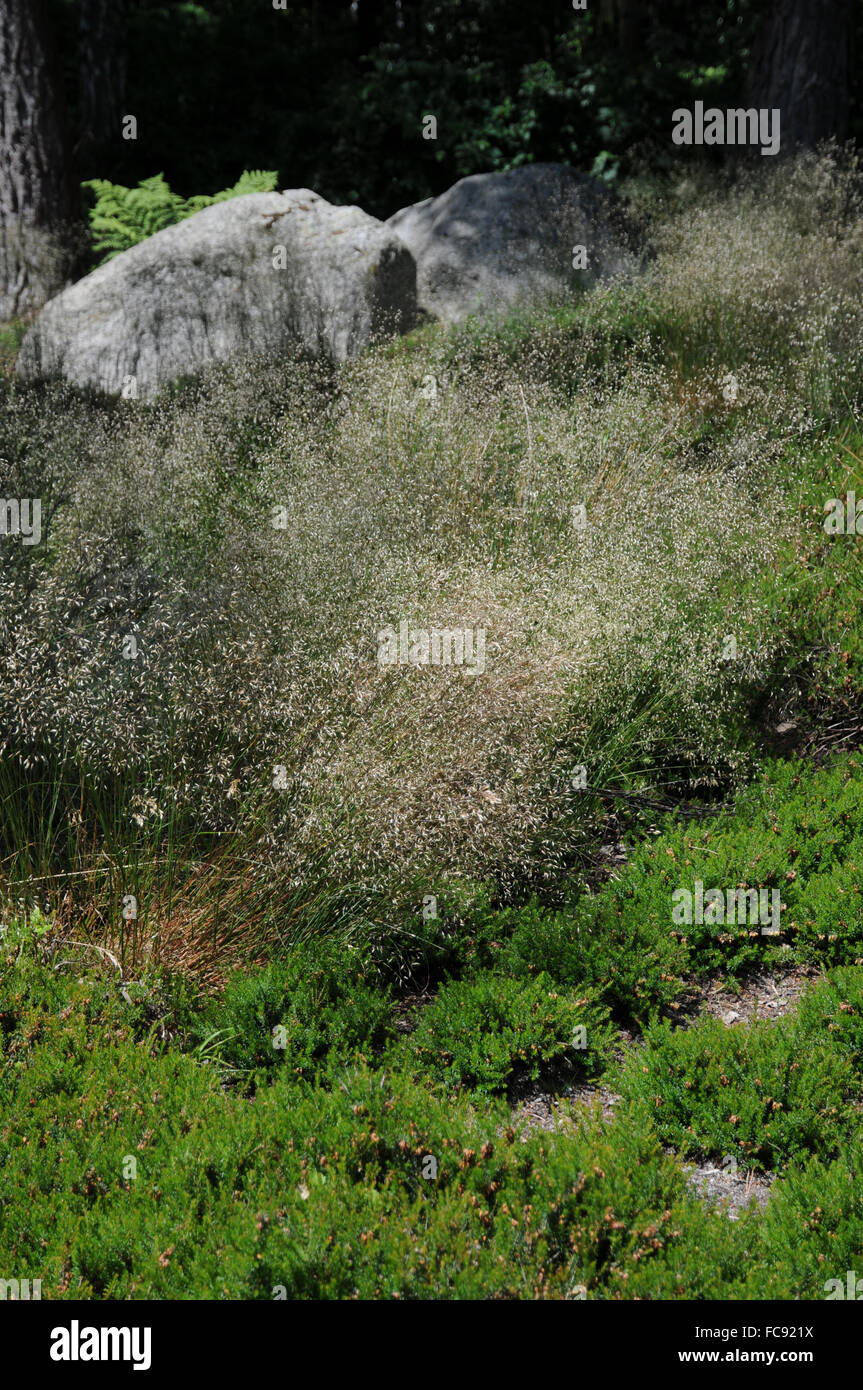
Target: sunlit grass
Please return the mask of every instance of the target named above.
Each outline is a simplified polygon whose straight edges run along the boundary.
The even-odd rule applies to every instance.
[[[814,502],[841,440],[844,467],[857,468],[854,418],[861,376],[860,208],[854,167],[825,156],[727,188],[676,189],[642,210],[653,253],[641,276],[598,289],[567,306],[444,330],[433,326],[336,369],[303,357],[232,364],[178,385],[152,404],[85,397],[65,387],[0,383],[4,493],[43,499],[43,544],[28,548],[6,537],[0,549],[0,793],[4,814],[0,875],[10,900],[26,889],[55,912],[75,912],[113,940],[129,878],[142,885],[135,953],[190,935],[216,952],[233,950],[220,893],[253,953],[289,930],[306,931],[305,905],[355,894],[370,903],[369,931],[404,931],[406,904],[434,880],[490,884],[507,900],[534,890],[559,896],[588,863],[606,791],[660,788],[715,797],[753,774],[770,722],[809,710],[854,703],[859,662],[841,673],[844,622],[831,598],[818,633],[787,598],[802,582],[796,560],[805,550],[809,576],[837,560],[820,531]],[[486,671],[378,666],[377,632],[400,624],[487,630]],[[347,929],[340,908],[313,919]],[[573,768],[585,767],[586,788],[572,790]]]

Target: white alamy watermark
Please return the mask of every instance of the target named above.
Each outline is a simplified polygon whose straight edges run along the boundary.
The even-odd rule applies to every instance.
[[[695,101],[693,111],[682,107],[672,113],[673,126],[672,139],[676,145],[741,145],[760,146],[762,155],[776,155],[780,148],[781,113],[779,108],[746,109],[738,108],[724,110],[712,107],[705,110],[704,101]]]
[[[378,651],[377,658],[379,666],[403,665],[416,666],[432,665],[437,666],[457,665],[463,668],[466,674],[482,674],[485,670],[486,642],[486,628],[442,628],[410,629],[407,621],[401,621],[397,632],[391,625],[377,632]]]
[[[760,925],[762,935],[774,935],[780,932],[780,915],[782,908],[779,889],[734,888],[725,890],[713,887],[705,892],[703,881],[697,878],[694,882],[694,891],[681,887],[672,892],[672,921],[678,925]]]
[[[0,1279],[0,1301],[19,1301],[41,1300],[41,1279],[32,1280],[26,1279]]]
[[[720,383],[723,397],[727,404],[736,404],[739,397],[739,383],[734,373],[728,372]]]
[[[840,1300],[848,1300],[859,1301],[863,1300],[863,1277],[858,1279],[856,1271],[848,1270],[845,1276],[845,1284],[838,1278],[828,1279],[823,1285],[827,1301]]]
[[[828,534],[863,534],[863,498],[858,502],[855,491],[850,490],[844,502],[838,498],[829,499],[824,505],[823,510],[829,513],[824,522],[824,531]]]
[[[72,1319],[69,1327],[57,1326],[51,1332],[50,1360],[57,1362],[82,1361],[117,1361],[132,1362],[132,1370],[149,1370],[151,1363],[151,1329],[147,1327],[105,1327],[81,1326],[78,1320]]]
[[[0,498],[0,536],[20,536],[24,545],[38,544],[41,539],[41,499],[15,498],[8,499]]]

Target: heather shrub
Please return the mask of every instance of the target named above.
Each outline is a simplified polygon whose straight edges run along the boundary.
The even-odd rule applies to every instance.
[[[646,1049],[629,1057],[622,1083],[626,1096],[644,1103],[660,1136],[682,1153],[736,1156],[744,1167],[778,1168],[805,1154],[833,1158],[843,1139],[853,1132],[861,1090],[859,1059],[844,1029],[839,1047],[831,1034],[842,1026],[828,1021],[827,999],[823,995],[812,997],[801,1016],[728,1028],[717,1019],[704,1018],[691,1028],[673,1031],[667,1022],[656,1025],[646,1032]],[[850,985],[855,1003],[859,1005],[860,979],[858,971]]]
[[[847,1296],[847,1271],[854,1271],[858,1279],[863,1272],[863,1193],[859,1179],[863,1157],[860,1137],[856,1134],[831,1163],[814,1156],[796,1169],[790,1169],[775,1187],[760,1227],[757,1265],[754,1261],[749,1273],[747,1298],[775,1298],[826,1299],[832,1291],[827,1285],[828,1280],[840,1280],[843,1296]]]
[[[496,957],[507,969],[521,974],[544,970],[562,985],[595,984],[616,1010],[645,1017],[658,1009],[679,1007],[688,974],[718,971],[730,976],[786,959],[789,947],[797,959],[852,963],[860,957],[863,926],[860,904],[860,766],[854,755],[819,769],[798,760],[772,761],[725,812],[683,820],[666,817],[654,835],[637,843],[615,877],[594,892],[581,893],[565,911],[551,912],[537,903],[499,915],[495,931],[504,943]],[[694,895],[698,879],[705,895],[711,888],[728,889],[780,891],[779,935],[763,934],[761,921],[709,921],[675,921],[675,892],[682,887]]]
[[[669,829],[661,852],[655,845],[649,855],[656,868],[654,902],[661,883],[665,891],[699,877],[708,885],[759,887],[779,891],[782,903],[780,942],[790,944],[798,958],[833,963],[858,959],[863,943],[863,918],[859,867],[861,860],[860,761],[853,756],[837,760],[832,767],[817,770],[796,760],[769,764],[764,776],[742,792],[732,815],[716,818],[695,829]],[[772,955],[771,938],[736,924],[724,932],[706,924],[682,929],[701,968],[719,966],[732,971]],[[662,865],[662,852],[674,862],[674,870]]]
[[[856,967],[842,967],[831,971],[817,986],[806,991],[800,1000],[796,1015],[796,1025],[802,1037],[825,1038],[829,1041],[831,1050],[849,1061],[859,1076],[863,1074],[863,969]]]
[[[202,1042],[213,1039],[213,1053],[224,1067],[246,1072],[283,1068],[296,1076],[308,1076],[331,1058],[341,1062],[358,1052],[378,1050],[390,1033],[391,1001],[365,960],[338,938],[300,941],[283,957],[277,957],[260,970],[236,972],[228,981],[222,997],[202,1017],[198,1029]]]
[[[36,911],[27,922],[12,922],[0,932],[0,1100],[4,1105],[14,1093],[20,1072],[29,1068],[35,1048],[41,1047],[46,1055],[55,1049],[58,1056],[58,1078],[62,1078],[64,1065],[76,1066],[75,1058],[92,1049],[92,1039],[131,1040],[152,1048],[167,1041],[191,1046],[201,1002],[198,989],[188,977],[154,970],[135,980],[125,980],[102,948],[84,940],[60,939],[53,926]]]
[[[751,1226],[730,1222],[720,1210],[705,1207],[692,1193],[680,1164],[662,1152],[660,1141],[637,1107],[627,1107],[609,1124],[601,1125],[598,1115],[573,1114],[574,1131],[565,1143],[542,1139],[543,1161],[533,1171],[536,1205],[548,1234],[549,1262],[568,1269],[570,1297],[575,1286],[586,1299],[728,1299],[736,1296],[751,1257]]]
[[[285,1065],[249,1099],[225,1081],[206,1040],[212,1019],[209,1009],[141,980],[127,1001],[112,973],[41,958],[49,933],[19,930],[0,971],[3,1048],[0,1057],[0,1261],[43,1283],[42,1298],[441,1298],[822,1298],[824,1281],[855,1267],[860,1235],[854,1143],[781,1175],[765,1212],[752,1208],[737,1222],[693,1195],[681,1165],[661,1148],[669,1141],[661,1112],[634,1100],[610,1124],[584,1108],[561,1101],[552,1133],[513,1129],[506,1104],[413,1075],[412,1038],[399,1045],[385,1070],[341,1054],[333,1068],[321,1057],[306,1081]],[[725,1031],[724,1073],[745,1092],[781,1058],[810,1054],[820,1038],[840,1061],[851,1056],[859,1014],[860,971],[838,971],[804,1001],[796,1050],[755,1046],[750,1069],[734,1070],[734,1046],[745,1030]],[[788,1095],[803,1107],[797,1139],[808,1143],[812,1095],[822,1102],[839,1073],[828,1064],[820,1091],[794,1082]],[[674,1066],[671,1081],[648,1040],[657,1083],[675,1106],[680,1082]],[[139,1015],[144,995],[157,1005],[157,1018],[142,1032]],[[827,1115],[818,1151],[824,1155],[836,1125]],[[702,1102],[710,1066],[697,1067]],[[669,1049],[661,1060],[679,1065],[683,1053]],[[736,1151],[721,1134],[721,1152]]]
[[[421,1071],[449,1086],[469,1086],[482,1095],[503,1091],[518,1072],[537,1079],[544,1064],[564,1058],[579,1075],[598,1075],[607,1060],[612,1032],[595,990],[585,990],[577,994],[557,992],[550,977],[541,973],[535,980],[519,980],[491,972],[481,972],[469,980],[449,982],[441,987],[433,1003],[424,1009],[409,1045]]]
[[[801,960],[856,961],[861,952],[859,762],[852,755],[818,770],[798,760],[772,761],[725,812],[682,821],[666,816],[662,830],[636,844],[613,878],[595,891],[582,891],[565,909],[554,911],[536,901],[493,914],[486,932],[485,958],[513,975],[530,977],[543,970],[563,987],[595,986],[616,1013],[644,1020],[659,1011],[679,1009],[693,975],[719,971],[731,977],[787,958],[788,947]],[[777,937],[762,934],[760,922],[674,923],[674,893],[680,886],[692,892],[698,879],[706,892],[713,887],[781,891],[780,931]]]
[[[682,990],[687,957],[683,944],[641,908],[637,889],[628,875],[624,881],[607,884],[596,894],[586,893],[567,911],[551,912],[535,903],[502,915],[502,922],[512,922],[512,933],[499,956],[500,964],[518,977],[534,977],[537,971],[546,972],[560,985],[571,988],[589,984],[620,1016],[646,1018],[664,1006],[673,1007]]]
[[[104,1034],[97,1046],[81,1047],[70,1017],[69,1049],[59,1073],[54,1048],[36,1045],[1,1124],[0,1195],[6,1215],[0,1237],[3,1264],[43,1281],[42,1298],[199,1298],[580,1297],[626,1296],[630,1277],[643,1285],[645,1260],[660,1285],[692,1281],[691,1290],[715,1290],[718,1274],[680,1260],[679,1251],[716,1238],[723,1249],[729,1245],[728,1223],[705,1214],[686,1188],[684,1175],[648,1131],[630,1122],[608,1129],[583,1116],[568,1135],[519,1136],[508,1126],[506,1108],[416,1084],[405,1075],[349,1067],[335,1089],[298,1085],[284,1072],[250,1102],[221,1088],[216,1071],[177,1053],[152,1054],[140,1045]],[[28,1202],[8,1200],[25,1189]]]

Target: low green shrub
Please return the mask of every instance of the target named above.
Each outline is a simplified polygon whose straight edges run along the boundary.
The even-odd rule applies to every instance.
[[[494,912],[486,901],[478,904],[446,960],[452,968],[491,967],[529,979],[545,971],[560,987],[595,986],[617,1015],[643,1021],[663,1010],[678,1008],[689,975],[716,972],[734,976],[763,965],[787,960],[789,946],[797,960],[852,964],[863,955],[863,771],[858,757],[847,756],[820,770],[795,759],[767,763],[763,776],[741,791],[730,811],[694,822],[665,818],[661,833],[638,843],[615,877],[594,892],[585,892],[567,909],[553,912],[537,901]],[[675,922],[675,890],[683,888],[694,894],[699,879],[704,890],[752,889],[780,896],[779,935],[763,934],[760,922]]]
[[[677,1005],[688,973],[737,975],[762,965],[787,960],[789,945],[795,958],[827,964],[852,963],[863,955],[863,774],[859,758],[848,756],[818,771],[797,760],[770,762],[763,776],[741,792],[731,811],[693,823],[666,818],[660,835],[640,841],[616,877],[594,893],[585,893],[567,911],[552,913],[535,903],[499,914],[493,925],[501,944],[495,958],[511,973],[546,971],[561,985],[596,984],[616,1012],[640,1018]],[[760,923],[675,922],[675,890],[684,888],[694,895],[698,879],[704,890],[744,888],[780,893],[779,935],[763,934]]]
[[[800,999],[795,1017],[796,1026],[802,1037],[829,1039],[831,1049],[851,1062],[858,1074],[863,1078],[863,967],[844,967],[833,970],[816,986],[806,991]]]
[[[683,989],[682,976],[688,963],[685,948],[658,919],[640,910],[640,885],[634,874],[623,875],[621,881],[605,885],[597,894],[586,893],[570,910],[550,913],[534,901],[524,908],[499,914],[499,930],[505,941],[499,952],[500,967],[520,977],[546,972],[560,985],[573,988],[593,986],[618,1015],[639,1018],[656,1012],[661,1006],[672,1006]]]
[[[819,771],[798,760],[768,763],[764,776],[741,793],[731,814],[716,817],[696,827],[668,826],[660,839],[636,852],[629,873],[641,876],[640,912],[670,921],[672,892],[680,886],[692,890],[696,878],[707,887],[777,890],[781,901],[779,937],[772,937],[746,926],[687,925],[678,929],[686,939],[692,963],[701,971],[719,969],[733,974],[777,958],[777,949],[789,944],[798,959],[832,964],[851,963],[863,953],[863,772],[859,759],[851,755]]]
[[[41,956],[38,931],[5,946],[0,981],[0,1266],[42,1281],[42,1298],[585,1298],[590,1299],[823,1298],[825,1281],[861,1267],[860,1140],[838,1143],[857,1042],[862,971],[837,971],[802,1000],[799,1020],[752,1030],[710,1027],[650,1034],[645,1058],[667,1105],[651,1108],[635,1086],[612,1124],[577,1104],[560,1103],[556,1131],[525,1133],[512,1126],[508,1104],[446,1084],[451,1078],[436,1058],[444,1084],[415,1076],[417,1034],[393,1046],[386,1070],[324,1051],[309,1082],[284,1065],[252,1098],[224,1085],[205,1053],[183,1054],[212,1024],[212,1009],[192,1009],[192,1027],[165,1039],[158,1023],[137,1039],[151,1011],[178,1020],[189,1007],[177,985],[140,982],[130,1005],[109,974],[57,971]],[[735,1222],[694,1195],[682,1167],[661,1145],[709,1138],[720,1111],[716,1096],[733,1097],[743,1123],[715,1136],[719,1152],[758,1127],[758,1108],[746,1096],[779,1094],[777,1078],[786,1080],[787,1109],[797,1106],[800,1126],[792,1132],[765,1114],[768,1143],[802,1157],[809,1145],[820,1157],[778,1178],[765,1213],[754,1207]],[[502,998],[507,1055],[489,1049],[492,1071],[477,1080],[496,1085],[532,1031],[542,1057],[554,1056],[557,1012],[547,978],[515,980],[484,972],[468,1000],[464,981],[443,986],[440,1015],[469,1061],[471,1018],[490,1036],[482,1007]],[[252,1009],[247,1047],[267,1046],[268,1014]],[[231,993],[234,1027],[245,1020],[236,980]],[[605,1042],[600,1023],[587,1035],[600,1055]],[[518,995],[528,1004],[527,1026],[519,1031]],[[352,976],[329,962],[329,981]],[[248,980],[273,981],[272,973],[257,971]],[[696,1105],[684,1082],[696,1078]],[[578,1015],[599,1014],[595,1000]]]
[[[211,1055],[227,1067],[243,1072],[284,1067],[296,1076],[307,1076],[328,1057],[344,1059],[359,1051],[373,1052],[382,1046],[391,1032],[392,1005],[388,994],[359,950],[346,947],[340,939],[315,938],[299,943],[264,968],[252,972],[240,971],[233,975],[219,1001],[208,1009],[197,1029],[200,1044],[211,1049]]]
[[[520,979],[486,971],[469,980],[450,982],[441,987],[434,1002],[423,1011],[410,1045],[418,1064],[431,1077],[449,1086],[468,1086],[485,1095],[503,1091],[518,1071],[537,1079],[543,1065],[565,1057],[583,1075],[597,1075],[603,1070],[613,1034],[596,990],[586,989],[577,994],[558,991],[549,975],[541,974],[534,980]]]
[[[808,1153],[829,1159],[836,1153],[855,1122],[863,1084],[857,1047],[861,974],[854,971],[854,980],[846,980],[857,1004],[849,1005],[843,997],[843,981],[838,979],[810,996],[797,1016],[729,1028],[717,1019],[705,1018],[689,1029],[672,1030],[667,1021],[648,1029],[645,1048],[636,1050],[624,1066],[620,1083],[626,1097],[643,1102],[660,1136],[681,1153],[736,1156],[744,1167],[779,1168]]]
[[[42,1298],[352,1298],[627,1297],[630,1279],[641,1289],[683,1287],[685,1297],[717,1295],[722,1262],[708,1269],[696,1251],[715,1240],[727,1264],[734,1233],[723,1218],[704,1214],[678,1165],[663,1155],[650,1129],[629,1119],[607,1128],[597,1116],[577,1116],[567,1133],[522,1136],[509,1127],[508,1107],[437,1090],[404,1074],[349,1066],[336,1088],[298,1084],[285,1072],[251,1101],[221,1087],[216,1072],[172,1051],[154,1057],[143,1045],[106,1038],[58,1059],[54,1046],[37,1046],[0,1121],[0,1263],[43,1282]]]
[[[848,1270],[863,1278],[863,1184],[860,1179],[863,1168],[863,1141],[858,1134],[831,1163],[814,1156],[800,1168],[790,1170],[774,1187],[759,1230],[758,1256],[749,1273],[747,1297],[760,1299],[779,1298],[825,1299],[838,1293],[835,1286],[828,1287],[828,1280],[840,1280],[843,1298],[846,1294]]]
[[[171,1040],[181,1047],[191,1040],[200,1020],[201,999],[198,988],[188,977],[153,968],[136,980],[124,980],[102,948],[82,940],[60,940],[51,922],[35,909],[26,920],[13,920],[0,929],[0,1088],[13,1083],[16,1070],[27,1067],[33,1047],[38,1043],[66,1050],[73,1033],[84,1047],[89,1035],[144,1042],[149,1046]]]

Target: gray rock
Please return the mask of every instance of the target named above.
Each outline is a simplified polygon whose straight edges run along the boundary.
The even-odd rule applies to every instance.
[[[377,338],[412,328],[416,317],[416,273],[411,255],[393,231],[355,207],[333,206],[309,190],[244,195],[215,205],[155,235],[108,262],[49,301],[22,344],[17,363],[18,374],[29,378],[61,375],[76,384],[150,397],[164,384],[213,361],[251,353],[275,353],[299,342],[315,353],[343,361]]]
[[[507,311],[516,305],[571,297],[578,284],[588,284],[617,274],[636,264],[621,222],[615,225],[612,201],[602,185],[562,164],[537,164],[499,173],[475,175],[460,180],[444,194],[396,212],[385,224],[402,238],[416,260],[419,308],[446,323],[458,322],[471,313]],[[580,245],[587,249],[587,269],[581,273],[573,269],[573,248]]]

